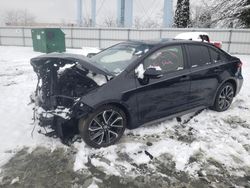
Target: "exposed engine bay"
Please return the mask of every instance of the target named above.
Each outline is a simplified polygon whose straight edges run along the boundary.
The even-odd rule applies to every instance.
[[[83,56],[71,54],[57,54],[55,53],[41,56],[31,59],[31,64],[38,77],[38,81],[36,89],[32,99],[35,103],[34,114],[34,119],[39,121],[39,125],[42,127],[47,127],[53,131],[45,133],[45,135],[59,137],[65,143],[74,135],[78,132],[77,124],[80,117],[84,116],[87,112],[82,111],[79,103],[78,102],[83,96],[101,86],[111,79],[113,77],[99,67],[94,66],[89,59]]]

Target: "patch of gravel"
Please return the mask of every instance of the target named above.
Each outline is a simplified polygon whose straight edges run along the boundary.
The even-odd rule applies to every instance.
[[[148,188],[157,187],[161,188],[172,187],[181,188],[185,187],[189,188],[222,187],[233,187],[238,186],[247,187],[250,183],[250,176],[234,176],[229,173],[223,164],[221,164],[211,158],[206,160],[203,152],[199,151],[189,158],[189,164],[200,164],[200,169],[195,176],[191,175],[184,171],[176,171],[176,165],[170,154],[163,154],[156,158],[152,158],[149,163],[136,165],[127,153],[118,152],[119,160],[129,163],[132,166],[131,173],[124,173],[120,176],[108,174],[104,169],[97,167],[92,164],[92,159],[97,159],[107,164],[111,163],[102,156],[89,156],[88,161],[86,165],[87,169],[75,172],[73,169],[75,152],[73,147],[66,148],[58,148],[53,151],[43,147],[39,147],[30,152],[27,147],[18,152],[7,164],[3,166],[0,172],[0,188],[45,188],[49,187],[58,188],[86,188],[93,183],[102,188]],[[246,174],[250,174],[250,169],[244,169]],[[125,168],[122,166],[115,166],[115,168]]]
[[[0,175],[2,178],[0,185],[1,188],[14,188],[18,187],[22,188],[37,187],[43,187],[66,188],[70,187],[74,185],[83,184],[88,179],[92,177],[90,174],[85,174],[81,175],[73,171],[74,156],[72,151],[67,151],[63,148],[59,148],[53,151],[47,149],[42,147],[39,147],[30,153],[28,152],[28,148],[25,148],[18,152],[7,164],[2,167],[2,171]]]

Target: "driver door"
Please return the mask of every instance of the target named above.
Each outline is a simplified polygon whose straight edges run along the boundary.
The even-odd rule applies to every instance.
[[[144,77],[142,80],[141,76],[137,75],[136,78],[137,95],[138,111],[140,122],[143,123],[168,116],[181,111],[188,109],[188,98],[190,91],[190,82],[189,71],[186,66],[183,47],[180,45],[175,45],[173,46],[164,47],[156,51],[147,57],[138,67],[142,67],[142,64],[145,71],[148,68],[154,68],[161,71],[162,74],[157,78],[152,78]]]

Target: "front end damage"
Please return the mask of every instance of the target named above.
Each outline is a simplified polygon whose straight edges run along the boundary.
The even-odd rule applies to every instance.
[[[78,120],[90,113],[93,109],[82,102],[81,98],[88,93],[100,87],[108,81],[111,75],[95,65],[87,58],[83,56],[70,54],[55,54],[44,55],[31,59],[31,64],[38,77],[38,81],[36,89],[32,97],[33,102],[35,102],[34,115],[34,119],[39,121],[39,125],[47,130],[46,127],[53,131],[47,132],[46,130],[45,135],[50,136],[59,137],[64,143],[68,143],[78,132]]]

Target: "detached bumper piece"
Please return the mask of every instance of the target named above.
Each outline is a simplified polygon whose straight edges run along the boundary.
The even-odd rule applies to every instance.
[[[69,54],[52,54],[44,55],[31,59],[31,64],[38,77],[38,83],[32,101],[34,101],[36,106],[34,119],[38,120],[41,127],[48,127],[49,132],[45,131],[45,136],[58,137],[66,144],[70,142],[78,132],[78,120],[88,114],[92,109],[88,106],[82,103],[80,99],[89,92],[99,87],[99,85],[91,78],[87,75],[91,72],[98,74],[106,75],[106,72],[96,67],[90,62],[88,58],[79,55]]]
[[[93,110],[90,107],[80,102],[78,102],[71,108],[66,108],[62,106],[60,106],[53,110],[45,110],[41,107],[34,109],[35,111],[35,119],[39,121],[39,126],[44,128],[46,130],[43,134],[40,130],[40,133],[45,135],[46,136],[56,138],[60,138],[63,144],[69,145],[79,138],[80,138],[79,134],[78,125],[78,119],[83,117],[90,113]],[[46,131],[49,130],[51,131]]]
[[[71,117],[71,113],[68,109],[58,108],[54,110],[50,110],[46,111],[40,107],[37,109],[35,109],[36,118],[39,122],[39,126],[45,128],[46,132],[42,134],[51,137],[59,137],[62,141],[64,143],[71,138],[73,134],[77,134],[76,129],[75,131],[74,127],[77,127],[77,122],[73,120],[75,119]],[[46,128],[53,131],[47,132]]]

